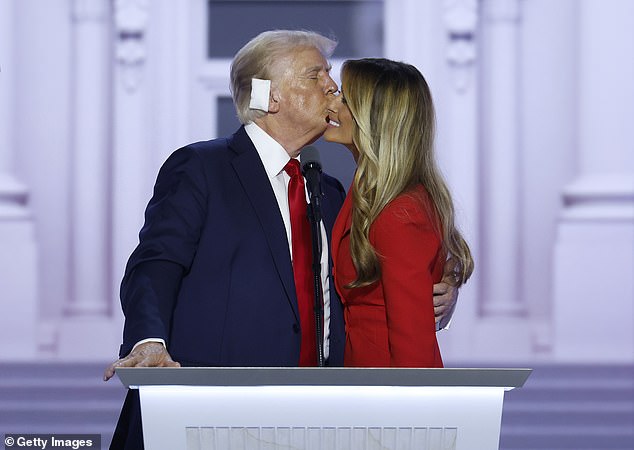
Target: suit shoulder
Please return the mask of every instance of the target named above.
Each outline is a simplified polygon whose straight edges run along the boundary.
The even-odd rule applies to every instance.
[[[217,157],[226,153],[229,149],[229,143],[227,138],[218,138],[210,140],[196,142],[187,145],[175,151],[175,152],[192,153],[197,155],[202,158],[208,158]]]
[[[221,138],[211,140],[192,143],[179,148],[171,153],[163,164],[162,169],[167,170],[180,167],[190,167],[191,169],[215,166],[222,161],[227,161],[230,157],[230,151],[225,138]]]
[[[334,189],[345,197],[345,190],[343,186],[339,180],[323,172],[322,177],[322,181],[324,185],[324,190],[327,186],[327,188]]]

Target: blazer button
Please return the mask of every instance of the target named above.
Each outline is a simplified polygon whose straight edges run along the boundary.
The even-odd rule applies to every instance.
[[[293,324],[292,328],[293,328],[294,333],[297,334],[300,332],[300,328],[298,324]]]

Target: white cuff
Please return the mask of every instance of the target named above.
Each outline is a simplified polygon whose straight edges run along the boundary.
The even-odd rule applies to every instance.
[[[137,342],[133,347],[131,351],[131,353],[135,349],[140,345],[147,342],[155,342],[163,344],[164,347],[166,347],[165,341],[163,339],[159,338],[147,338]]]

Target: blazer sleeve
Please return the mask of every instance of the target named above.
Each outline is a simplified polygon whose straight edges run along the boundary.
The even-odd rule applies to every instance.
[[[436,338],[433,305],[433,285],[432,272],[435,262],[441,251],[441,243],[430,216],[410,199],[397,198],[379,215],[373,224],[371,238],[379,255],[382,273],[381,278],[386,311],[391,366],[406,367],[435,367],[440,359]]]
[[[202,161],[195,150],[186,147],[173,153],[164,164],[159,172],[152,197],[145,211],[145,223],[139,234],[139,243],[128,260],[120,291],[122,308],[125,316],[123,340],[119,355],[125,356],[137,341],[147,338],[162,338],[168,343],[170,322],[182,278],[187,273],[195,255],[201,232],[206,217],[207,187]]]

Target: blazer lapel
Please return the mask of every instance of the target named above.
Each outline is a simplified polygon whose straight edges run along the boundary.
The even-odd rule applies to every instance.
[[[237,154],[231,163],[257,215],[265,235],[277,270],[296,318],[299,320],[292,265],[289,252],[289,248],[286,236],[286,232],[276,199],[269,180],[256,149],[246,133],[242,126],[229,141],[229,147]]]
[[[351,224],[352,189],[351,187],[348,193],[334,224],[332,234],[332,243],[331,248],[332,254],[331,256],[336,265],[336,260],[341,240],[350,232]]]

